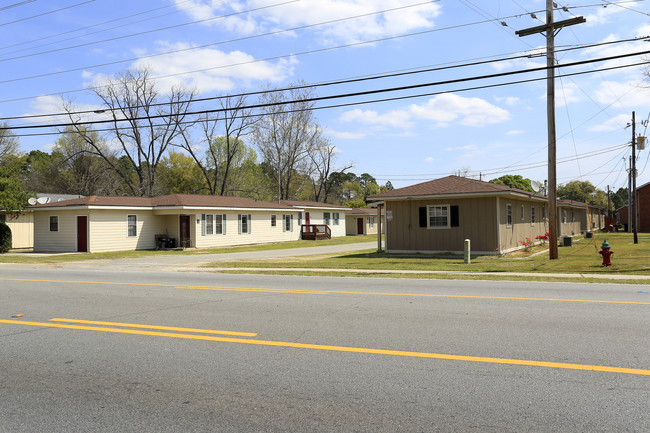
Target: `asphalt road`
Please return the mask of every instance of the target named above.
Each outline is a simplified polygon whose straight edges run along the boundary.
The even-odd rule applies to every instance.
[[[550,432],[649,432],[650,428],[650,299],[646,286],[524,282],[496,282],[228,275],[199,273],[155,273],[70,269],[0,268],[0,432],[274,432],[278,431]]]

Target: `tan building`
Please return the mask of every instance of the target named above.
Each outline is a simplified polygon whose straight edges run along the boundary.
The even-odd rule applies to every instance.
[[[538,236],[543,236],[548,230],[547,197],[501,185],[455,176],[450,176],[382,193],[369,197],[385,208],[385,248],[387,252],[458,253],[463,252],[465,239],[469,238],[472,254],[502,254],[522,248],[530,241],[539,242]],[[567,213],[567,218],[572,215],[570,220],[558,227],[559,236],[581,233],[580,212],[586,210],[565,202],[558,210],[558,218]]]
[[[167,196],[149,198],[137,197],[107,197],[95,196],[37,205],[27,208],[34,213],[34,250],[42,252],[93,252],[152,249],[162,246],[203,247],[214,247],[299,240],[298,214],[302,209],[276,203],[233,197],[176,194]]]
[[[369,208],[355,208],[345,211],[346,225],[346,233],[348,236],[359,235],[370,235],[377,234],[378,226],[377,213],[378,215],[377,209]],[[384,231],[385,220],[382,214],[382,234]]]

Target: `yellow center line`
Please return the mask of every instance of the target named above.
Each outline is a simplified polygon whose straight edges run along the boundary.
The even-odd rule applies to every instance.
[[[112,328],[72,325],[67,325],[56,323],[21,321],[4,320],[0,319],[0,323],[82,330],[129,334],[145,335],[187,339],[224,342],[256,345],[332,351],[423,358],[475,362],[540,367],[601,372],[650,376],[650,370],[593,365],[562,363],[515,359],[471,356],[405,351],[337,346],[275,341],[256,340],[200,335],[170,333],[150,331],[141,331],[129,329]]]
[[[581,299],[544,298],[524,297],[510,297],[467,295],[421,294],[378,292],[341,291],[325,290],[285,289],[251,288],[220,286],[195,286],[172,284],[150,283],[110,282],[63,280],[0,278],[0,281],[46,282],[100,285],[118,285],[135,286],[168,287],[186,290],[238,291],[245,292],[256,292],[290,294],[310,294],[314,295],[335,294],[343,294],[389,296],[424,297],[451,298],[505,300],[537,301],[613,304],[646,305],[650,305],[650,302],[628,301],[589,300]]]
[[[162,330],[186,332],[204,333],[211,334],[242,336],[246,336],[253,337],[258,335],[256,333],[240,332],[232,331],[214,330],[191,328],[175,327],[152,325],[147,325],[128,323],[115,322],[82,320],[78,319],[57,318],[53,318],[49,321],[60,322],[75,323],[97,325],[120,326],[125,327]]]

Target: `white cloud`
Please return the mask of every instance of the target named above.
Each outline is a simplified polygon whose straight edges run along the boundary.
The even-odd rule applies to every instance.
[[[445,151],[468,151],[477,150],[478,148],[478,146],[474,145],[465,145],[463,146],[449,147],[445,148]]]
[[[498,107],[480,98],[467,98],[452,94],[443,94],[436,96],[423,104],[413,104],[402,110],[394,110],[385,114],[381,114],[376,111],[355,109],[342,114],[340,120],[348,122],[353,121],[372,125],[389,126],[407,129],[414,125],[415,120],[425,120],[437,122],[434,127],[448,127],[452,122],[465,126],[480,126],[502,122],[510,118],[510,113],[506,110]]]
[[[647,87],[638,82],[625,82],[603,81],[593,93],[597,101],[604,105],[627,109],[634,106],[636,109],[650,107],[650,103],[649,92]]]
[[[194,0],[189,3],[176,0],[176,4],[179,9],[184,10],[195,20],[203,20],[219,17],[203,23],[243,34],[276,30],[281,30],[312,25],[316,23],[330,22],[321,26],[314,26],[304,30],[316,33],[322,43],[330,43],[334,42],[349,43],[395,35],[434,26],[433,19],[440,15],[441,5],[433,3],[409,7],[414,3],[408,0],[384,0],[380,2],[373,0],[306,0],[270,7],[267,0],[245,0],[230,2],[219,0]],[[340,20],[352,16],[360,17],[348,20]],[[385,9],[386,13],[372,14]],[[236,15],[232,12],[246,12]]]
[[[463,97],[450,93],[446,93],[431,98],[427,103],[420,105],[411,105],[408,110],[416,117],[446,123],[455,121],[460,124],[466,126],[479,126],[498,123],[510,119],[510,113],[506,110],[496,106],[482,99],[474,97],[470,98]]]
[[[260,82],[279,82],[291,76],[296,62],[293,58],[279,60],[274,63],[267,61],[261,61],[249,54],[239,51],[233,51],[228,53],[214,49],[194,49],[171,54],[147,58],[138,60],[132,64],[130,68],[149,68],[152,76],[161,77],[156,79],[158,86],[162,90],[181,85],[191,88],[195,88],[200,93],[215,91],[226,92],[239,87],[249,87]],[[158,42],[159,52],[189,49],[192,45],[185,43]],[[92,85],[99,85],[106,80],[106,76],[92,74],[84,71],[83,78],[87,79],[92,78]],[[192,73],[186,71],[200,71]]]
[[[329,135],[335,138],[342,139],[357,140],[365,138],[368,134],[360,132],[338,131],[327,128],[326,132],[328,136]]]
[[[426,159],[425,157],[425,162],[434,162],[438,159],[431,157],[427,157]]]
[[[596,126],[589,129],[590,132],[607,132],[619,130],[623,130],[626,126],[631,120],[631,114],[625,113],[616,116],[608,120],[602,124]]]
[[[522,130],[511,130],[507,132],[506,131],[506,135],[518,135],[523,134],[526,132]]]
[[[378,112],[371,110],[354,109],[345,113],[341,116],[340,120],[347,122],[358,122],[373,125],[381,125],[407,128],[413,124],[409,121],[410,116],[408,112],[403,110],[397,110],[384,114],[379,114]]]
[[[502,102],[509,106],[511,106],[515,105],[520,102],[520,98],[518,97],[510,96],[512,97],[495,97],[494,99],[498,102]]]
[[[30,112],[22,115],[33,115],[57,113],[62,113],[67,103],[62,97],[58,96],[49,95],[47,96],[39,96],[30,102]],[[101,120],[108,119],[107,114],[101,113],[92,113],[92,111],[104,109],[101,105],[83,104],[75,103],[70,107],[72,111],[89,111],[90,113],[75,115],[75,120],[85,121],[88,120]],[[67,115],[49,116],[41,118],[32,118],[33,123],[66,123],[71,121]]]

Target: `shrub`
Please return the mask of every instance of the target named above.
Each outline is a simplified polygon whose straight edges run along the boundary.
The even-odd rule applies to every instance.
[[[4,253],[8,252],[11,248],[12,244],[12,234],[10,229],[8,225],[4,223],[0,223],[0,253]]]

